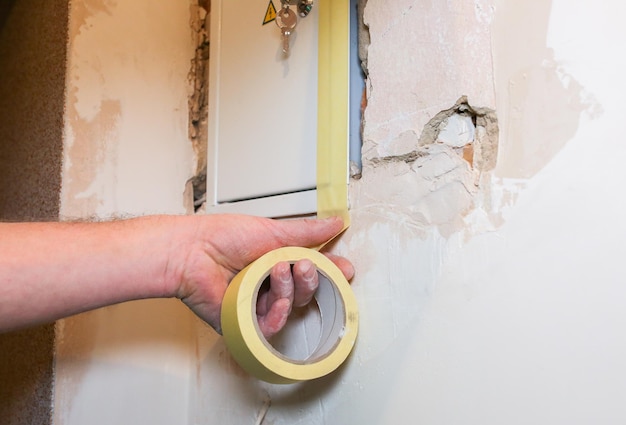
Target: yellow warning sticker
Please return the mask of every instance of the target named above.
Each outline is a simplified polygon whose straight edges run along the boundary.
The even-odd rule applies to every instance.
[[[270,0],[267,8],[263,22],[263,26],[264,25],[275,20],[276,18],[277,12],[272,0]]]

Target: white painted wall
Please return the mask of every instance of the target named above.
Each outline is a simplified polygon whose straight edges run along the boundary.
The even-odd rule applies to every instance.
[[[623,400],[626,389],[626,288],[620,248],[626,232],[623,219],[626,148],[622,140],[620,99],[626,65],[618,49],[625,39],[618,0],[439,1],[431,0],[369,0],[365,14],[371,32],[363,178],[351,183],[352,226],[335,249],[353,260],[358,274],[353,283],[361,310],[361,331],[355,352],[343,369],[325,379],[296,386],[272,386],[250,379],[232,362],[220,338],[172,304],[158,301],[106,309],[63,322],[59,328],[55,424],[104,423],[206,423],[253,424],[270,398],[265,424],[381,424],[410,423],[439,424],[624,423],[626,416]],[[188,5],[140,1],[111,3],[85,2],[86,11],[73,3],[66,156],[63,201],[65,215],[76,216],[120,212],[181,211],[179,195],[191,164],[190,153],[178,146],[186,134],[185,75],[191,55],[187,31]],[[464,94],[472,106],[496,108],[501,128],[497,168],[489,173],[474,170],[449,147],[440,143],[427,152],[416,144],[425,124],[438,112],[449,108]],[[412,162],[375,160],[413,152],[427,153]],[[156,157],[145,155],[148,145]]]
[[[191,3],[177,0],[158,1],[136,0],[121,1],[91,0],[71,2],[62,202],[62,217],[73,218],[122,216],[152,213],[184,213],[183,196],[186,180],[192,175],[193,153],[187,134],[189,85],[187,79],[194,47],[190,24]],[[124,304],[84,314],[58,322],[57,330],[54,425],[91,424],[158,424],[187,423],[190,362],[193,345],[190,332],[192,316],[177,300],[149,300]]]

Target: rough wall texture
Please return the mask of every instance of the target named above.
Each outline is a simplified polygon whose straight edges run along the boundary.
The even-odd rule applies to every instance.
[[[67,22],[67,0],[58,0],[42,3],[30,0],[17,0],[3,3],[5,18],[0,41],[0,119],[3,123],[0,127],[0,215],[5,219],[54,219],[58,216],[59,195],[61,176],[62,141]]]
[[[191,25],[196,46],[194,56],[191,62],[191,68],[189,74],[189,78],[192,91],[189,100],[189,137],[193,145],[196,160],[194,177],[188,183],[188,191],[193,191],[185,196],[193,200],[193,210],[197,211],[202,205],[206,199],[207,150],[208,130],[208,107],[209,59],[210,9],[210,0],[198,0],[197,5],[192,5],[191,18]],[[192,211],[191,204],[187,210]]]
[[[64,89],[68,0],[37,1],[33,0],[11,0],[0,3],[0,220],[50,220],[58,217],[61,173]],[[9,425],[34,425],[50,423],[52,400],[54,324],[32,329],[0,335],[0,422]]]
[[[46,425],[51,423],[51,418],[53,382],[53,365],[54,325],[45,325],[36,328],[0,335],[0,417],[4,425]]]

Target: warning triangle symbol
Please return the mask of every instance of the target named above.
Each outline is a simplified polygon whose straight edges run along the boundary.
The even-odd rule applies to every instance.
[[[276,18],[277,12],[272,0],[270,0],[267,8],[263,22],[263,26],[264,25],[275,20]]]

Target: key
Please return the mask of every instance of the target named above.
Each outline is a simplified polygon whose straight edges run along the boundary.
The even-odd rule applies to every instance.
[[[281,9],[277,14],[276,19],[276,25],[280,28],[281,32],[282,40],[282,49],[285,54],[289,56],[289,52],[290,44],[289,39],[291,35],[297,24],[297,17],[296,13],[291,10],[288,5],[284,5]]]

